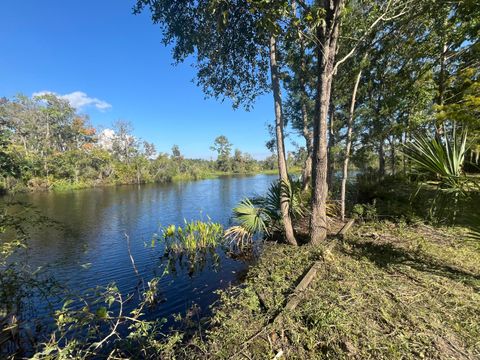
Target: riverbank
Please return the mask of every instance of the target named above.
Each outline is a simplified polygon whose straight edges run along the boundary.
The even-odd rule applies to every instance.
[[[36,178],[35,181],[32,181],[27,184],[18,182],[11,188],[7,190],[4,186],[0,190],[0,194],[15,193],[40,192],[50,191],[55,192],[65,192],[86,189],[104,187],[127,185],[134,185],[134,183],[89,181],[72,181],[61,179],[57,180],[53,180]],[[153,183],[164,184],[185,181],[192,181],[221,178],[219,177],[238,176],[273,175],[278,173],[278,169],[273,169],[269,170],[262,170],[254,172],[237,173],[235,172],[222,172],[218,171],[209,173],[194,173],[196,174],[186,173],[178,174],[162,181],[150,182],[143,182],[139,185]],[[302,170],[299,168],[293,168],[289,171],[293,174],[299,174]]]
[[[461,228],[435,228],[424,225],[409,226],[385,222],[377,222],[356,227],[344,241],[332,237],[324,246],[317,248],[306,247],[295,248],[285,245],[267,244],[258,264],[250,269],[244,285],[224,292],[205,333],[197,333],[181,351],[185,358],[258,359],[271,359],[280,354],[287,359],[347,358],[404,359],[471,359],[480,357],[480,249],[477,243],[467,241],[466,230]],[[314,280],[301,295],[301,301],[295,310],[282,313],[282,321],[272,321],[283,309],[298,282],[316,260],[321,264]]]

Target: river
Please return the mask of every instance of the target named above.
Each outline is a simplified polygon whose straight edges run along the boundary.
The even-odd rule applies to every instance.
[[[151,247],[151,240],[161,225],[182,225],[185,220],[202,219],[207,220],[209,216],[213,221],[229,226],[232,208],[243,198],[257,194],[263,194],[276,177],[272,175],[258,175],[247,177],[224,177],[206,180],[165,184],[156,184],[97,188],[61,193],[33,193],[20,195],[16,198],[31,204],[43,215],[57,222],[57,226],[48,225],[37,228],[30,237],[27,261],[33,267],[43,266],[61,284],[72,290],[81,292],[98,285],[106,285],[114,281],[123,294],[135,293],[138,281],[129,258],[126,235],[130,238],[131,252],[141,276],[147,281],[164,273],[166,261],[162,261],[162,244]],[[218,298],[214,291],[237,282],[248,266],[243,260],[235,260],[222,253],[218,267],[208,262],[203,270],[192,273],[181,268],[162,276],[159,287],[163,301],[154,315],[171,319],[171,315],[186,312],[194,303],[201,308],[203,314],[208,313],[208,307]]]

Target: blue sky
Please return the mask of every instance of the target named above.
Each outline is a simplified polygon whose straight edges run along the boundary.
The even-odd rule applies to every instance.
[[[88,0],[76,1],[54,0],[24,0],[20,1],[3,1],[0,10],[0,33],[2,41],[0,57],[0,96],[12,97],[17,93],[28,95],[43,91],[50,91],[62,95],[71,94],[70,99],[75,100],[80,112],[89,114],[93,125],[108,128],[116,118],[131,121],[137,136],[155,143],[159,151],[170,151],[172,144],[178,144],[187,157],[210,157],[214,154],[208,149],[215,137],[221,134],[226,135],[235,146],[260,158],[270,155],[264,144],[269,137],[265,124],[273,122],[273,103],[270,95],[259,98],[253,111],[233,110],[228,102],[222,103],[213,99],[205,99],[201,89],[193,85],[194,71],[187,63],[173,66],[170,51],[161,44],[161,35],[158,26],[153,25],[147,13],[135,16],[131,12],[134,0]]]

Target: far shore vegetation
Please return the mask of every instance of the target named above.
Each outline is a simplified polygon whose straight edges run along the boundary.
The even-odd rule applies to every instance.
[[[272,155],[263,160],[254,159],[250,154],[235,148],[223,134],[212,140],[212,150],[217,154],[213,160],[185,158],[178,145],[173,145],[170,153],[158,153],[153,143],[134,137],[132,123],[119,120],[113,124],[113,129],[98,130],[91,126],[87,117],[78,113],[67,101],[50,94],[31,99],[21,94],[12,99],[0,98],[0,119],[3,125],[1,131],[3,169],[1,186],[4,191],[62,191],[110,185],[164,183],[181,180],[194,180],[212,178],[224,175],[247,174],[276,174],[277,165],[276,154]],[[306,155],[303,149],[289,154],[288,160],[290,167],[300,168]]]

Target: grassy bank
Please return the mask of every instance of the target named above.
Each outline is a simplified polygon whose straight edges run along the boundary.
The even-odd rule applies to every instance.
[[[471,359],[480,357],[480,250],[477,243],[465,241],[465,231],[459,228],[438,229],[423,225],[409,227],[387,223],[376,223],[355,228],[345,241],[331,239],[323,248],[295,248],[284,245],[267,245],[259,263],[251,269],[242,288],[234,288],[221,294],[221,301],[211,321],[210,330],[201,336],[197,334],[192,338],[188,347],[179,353],[187,358],[258,359],[272,359],[281,350],[285,359],[353,358],[362,359]],[[321,267],[310,287],[303,293],[301,302],[295,310],[284,314],[281,322],[272,324],[272,320],[282,309],[299,280],[315,260],[321,260]]]
[[[77,181],[46,179],[40,179],[37,181],[28,185],[19,182],[13,186],[8,191],[6,186],[0,187],[0,190],[4,193],[18,193],[42,191],[67,192],[70,191],[84,189],[99,187],[104,187],[122,185],[129,185],[133,183],[115,182],[109,181],[105,182],[85,181]],[[220,178],[224,176],[244,176],[267,175],[276,175],[279,171],[275,169],[271,170],[261,170],[257,172],[238,173],[232,172],[222,172],[218,171],[206,173],[197,173],[193,174],[187,173],[177,174],[172,177],[162,181],[143,182],[142,184],[156,183],[163,184],[182,181],[190,181]],[[300,169],[293,169],[292,173],[299,173]]]

